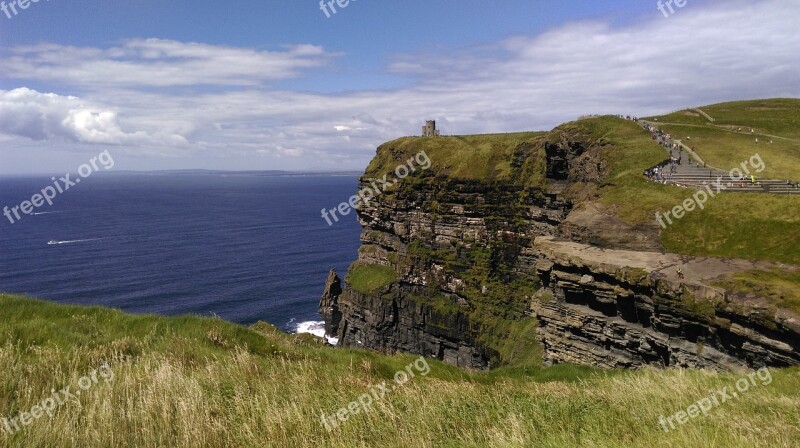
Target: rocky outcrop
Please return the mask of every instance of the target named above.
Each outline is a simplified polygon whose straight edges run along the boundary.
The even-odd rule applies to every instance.
[[[476,182],[429,177],[409,188],[401,188],[375,200],[358,212],[363,228],[358,261],[351,268],[351,273],[360,266],[386,266],[398,274],[397,280],[372,291],[359,291],[349,286],[333,306],[327,292],[319,307],[326,320],[338,312],[343,317],[337,327],[331,320],[331,334],[339,338],[339,346],[363,347],[389,353],[399,351],[423,354],[463,367],[481,369],[489,367],[500,360],[501,354],[496,343],[502,339],[504,329],[487,329],[490,320],[501,319],[510,322],[525,319],[536,280],[532,267],[535,260],[522,254],[522,248],[530,244],[530,235],[555,234],[568,211],[566,204],[541,196],[526,196],[524,188],[508,183],[487,186]],[[500,276],[527,282],[529,291],[526,297],[513,291],[514,297],[500,297],[508,290]],[[369,185],[373,180],[365,177],[361,186]]]
[[[700,367],[722,370],[763,366],[800,365],[798,316],[785,310],[778,310],[766,300],[709,286],[715,276],[752,269],[771,269],[772,265],[741,260],[724,260],[664,254],[658,240],[658,229],[647,226],[632,227],[619,219],[591,196],[608,173],[600,154],[607,142],[558,131],[539,141],[525,141],[510,151],[508,163],[499,167],[511,173],[503,178],[479,180],[451,176],[452,162],[405,179],[357,210],[363,228],[358,259],[350,268],[345,288],[334,272],[330,273],[320,305],[328,333],[339,338],[339,346],[368,348],[388,353],[402,351],[438,358],[461,367],[480,369],[525,362],[538,355],[547,363],[571,363],[630,368],[646,365]],[[410,156],[392,142],[380,148],[378,156],[401,162]],[[376,185],[378,175],[364,175],[360,188]],[[545,154],[539,179],[534,168],[537,155]],[[677,268],[682,267],[686,278],[677,278]],[[452,140],[441,138],[434,141],[443,145]]]
[[[540,321],[538,332],[544,348],[546,363],[575,363],[609,367],[633,368],[646,365],[706,368],[720,370],[767,366],[800,365],[800,317],[788,311],[777,309],[767,301],[733,294],[704,284],[714,275],[754,269],[768,269],[775,267],[771,263],[681,256],[669,254],[604,249],[543,237],[536,240],[535,249],[540,256],[535,268],[544,283],[532,304],[532,311]],[[678,268],[685,273],[684,278],[677,277]]]
[[[342,303],[342,313],[346,317],[338,333],[339,345],[351,347],[364,347],[386,353],[392,353],[397,351],[421,354],[433,358],[437,358],[457,366],[476,369],[487,368],[489,356],[478,348],[468,329],[468,320],[464,314],[439,312],[435,307],[410,299],[415,289],[420,287],[402,283],[388,285],[381,293],[363,294],[354,291],[349,293],[347,301]]]
[[[612,213],[601,203],[594,201],[587,201],[574,208],[559,227],[559,235],[567,239],[597,246],[646,251],[658,251],[662,249],[659,240],[659,227],[654,221],[643,224],[630,225]]]
[[[332,335],[338,334],[339,326],[342,318],[342,314],[339,308],[339,297],[342,292],[341,281],[337,274],[335,269],[331,269],[325,284],[324,291],[319,306],[319,312],[325,322],[325,334]]]

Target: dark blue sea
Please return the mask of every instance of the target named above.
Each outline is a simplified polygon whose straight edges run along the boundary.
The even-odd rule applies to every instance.
[[[5,216],[0,216],[0,292],[25,294],[62,303],[107,306],[134,313],[215,315],[244,325],[264,320],[288,331],[319,329],[309,323],[320,320],[316,308],[330,267],[343,273],[357,256],[360,228],[354,213],[330,227],[321,216],[321,208],[332,208],[356,193],[357,177],[337,175],[291,175],[151,173],[145,174],[96,173],[56,197],[52,206],[44,205],[12,225]],[[14,207],[52,183],[49,176],[0,178],[0,207]]]

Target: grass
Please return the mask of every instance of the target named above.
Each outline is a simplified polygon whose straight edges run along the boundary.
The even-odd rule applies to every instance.
[[[793,168],[800,165],[800,140],[771,139],[763,135],[759,135],[759,144],[755,143],[755,137],[746,132],[739,133],[712,126],[659,125],[660,128],[682,140],[684,144],[694,148],[696,152],[708,165],[728,171],[739,166],[758,153],[765,164],[760,172],[756,172],[751,168],[747,168],[758,177],[783,180],[800,180],[797,170]],[[687,136],[692,138],[687,141]]]
[[[752,127],[756,133],[772,134],[795,139],[800,139],[800,99],[786,98],[776,98],[720,103],[699,108],[714,119],[713,124],[727,129],[736,130],[740,127],[749,132]],[[697,112],[690,110],[682,110],[673,113],[656,117],[647,117],[648,121],[657,118],[661,122],[671,122],[685,124],[706,125],[710,122]]]
[[[724,103],[700,108],[714,119],[712,123],[693,110],[685,110],[662,116],[647,118],[652,121],[657,118],[658,127],[682,140],[684,144],[695,148],[700,157],[711,166],[727,170],[737,167],[758,152],[765,164],[764,170],[755,175],[766,178],[799,181],[797,166],[800,166],[800,99],[773,99]],[[759,143],[755,144],[755,138],[759,138]]]
[[[387,266],[370,264],[356,263],[349,271],[347,277],[347,283],[356,291],[362,293],[371,293],[387,286],[397,280],[397,274],[393,268]]]
[[[662,244],[672,252],[701,256],[709,255],[722,257],[769,260],[795,264],[800,264],[800,215],[795,211],[800,210],[800,196],[776,196],[736,193],[720,195],[709,201],[705,210],[695,210],[662,233]]]
[[[452,316],[456,315],[461,311],[461,307],[450,299],[446,297],[442,296],[429,297],[416,295],[406,295],[405,298],[415,303],[428,306],[432,310],[442,316]]]
[[[661,232],[661,243],[668,251],[688,255],[770,260],[800,265],[800,215],[795,211],[800,210],[800,196],[785,196],[738,193],[724,193],[709,200],[704,210],[694,210]],[[602,138],[609,143],[601,149],[603,158],[609,162],[610,172],[605,184],[598,190],[599,200],[605,204],[618,216],[631,225],[654,222],[656,212],[664,213],[691,196],[693,190],[649,182],[643,178],[642,172],[665,158],[667,153],[649,137],[648,133],[632,122],[611,117],[600,117],[567,124],[560,128],[572,133],[589,135],[596,139]]]
[[[384,174],[393,172],[398,164],[411,158],[421,151],[425,151],[432,163],[431,170],[433,174],[464,180],[511,180],[513,172],[511,162],[514,158],[514,152],[522,145],[527,144],[531,146],[538,136],[545,135],[541,132],[523,132],[521,133],[493,134],[462,136],[446,136],[434,138],[414,137],[405,137],[386,143],[379,148],[375,157],[366,170],[365,175],[369,177],[380,177]]]
[[[321,423],[321,414],[332,414],[382,382],[417,358],[409,356],[384,356],[372,352],[327,348],[311,337],[286,335],[263,323],[247,328],[210,318],[134,316],[107,309],[57,305],[16,296],[0,295],[0,416],[13,417],[51,395],[51,388],[62,388],[107,360],[114,373],[113,381],[100,383],[57,411],[51,419],[45,416],[12,436],[0,431],[0,447],[100,446],[107,447],[169,446],[174,447],[224,446],[229,447],[399,447],[413,445],[423,447],[553,447],[792,446],[800,436],[800,370],[773,370],[771,385],[757,387],[666,434],[659,426],[657,418],[674,414],[708,395],[711,388],[732,387],[739,375],[677,370],[604,371],[574,366],[507,368],[485,373],[465,372],[429,359],[430,374],[413,379],[374,404],[370,412],[353,416],[330,434]]]
[[[515,366],[537,366],[541,365],[543,354],[543,347],[538,342],[536,338],[536,330],[538,323],[537,318],[527,317],[521,320],[512,322],[508,334],[502,341],[498,350],[502,359]]]

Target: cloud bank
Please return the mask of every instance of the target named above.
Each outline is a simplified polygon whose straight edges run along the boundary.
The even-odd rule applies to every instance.
[[[727,100],[774,97],[800,97],[800,35],[795,31],[800,19],[800,3],[775,0],[688,6],[667,20],[657,11],[637,23],[621,26],[599,21],[570,23],[538,35],[518,36],[488,45],[433,55],[395,55],[385,71],[411,79],[410,86],[391,90],[352,90],[335,95],[274,88],[276,82],[334,70],[339,55],[316,45],[302,44],[271,51],[154,39],[131,40],[112,48],[78,48],[50,44],[10,49],[0,60],[0,74],[24,85],[32,79],[82,94],[80,98],[20,89],[0,92],[0,133],[11,138],[2,151],[12,151],[15,146],[30,148],[30,139],[47,146],[62,140],[80,143],[69,147],[78,151],[82,145],[119,144],[144,168],[159,169],[164,158],[176,157],[192,161],[190,167],[258,169],[362,169],[380,142],[416,132],[424,119],[436,118],[445,133],[453,134],[545,129],[588,113],[652,113]]]

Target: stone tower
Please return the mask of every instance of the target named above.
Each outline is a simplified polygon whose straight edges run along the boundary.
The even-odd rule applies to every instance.
[[[427,120],[425,125],[422,128],[422,137],[435,137],[440,135],[439,131],[436,128],[436,124],[435,120]]]

